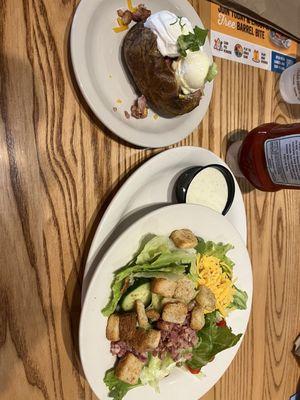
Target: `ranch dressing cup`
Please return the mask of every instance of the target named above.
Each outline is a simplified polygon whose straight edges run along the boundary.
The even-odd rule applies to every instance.
[[[279,87],[281,95],[284,101],[290,104],[300,104],[300,62],[298,62],[291,66],[282,72],[279,83]]]

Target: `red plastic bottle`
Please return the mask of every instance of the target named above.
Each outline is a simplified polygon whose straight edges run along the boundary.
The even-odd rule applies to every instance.
[[[268,123],[259,126],[248,133],[245,139],[230,146],[227,156],[227,162],[238,175],[242,175],[248,179],[253,186],[262,191],[276,191],[282,189],[300,189],[300,123],[285,125],[274,123]]]

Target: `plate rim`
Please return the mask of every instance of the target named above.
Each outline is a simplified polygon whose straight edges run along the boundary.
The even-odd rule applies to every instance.
[[[137,220],[118,237],[116,241],[122,240],[122,237],[126,235],[127,230],[132,229],[137,225],[142,224],[143,220],[150,218],[161,212],[167,208],[194,208],[203,209],[222,218],[228,222],[225,223],[229,224],[237,236],[245,250],[248,261],[251,274],[250,289],[248,295],[247,320],[245,328],[239,341],[234,347],[236,349],[232,359],[226,367],[222,374],[208,390],[210,390],[221,378],[225,373],[233,361],[236,356],[243,341],[245,334],[247,331],[251,315],[253,296],[253,273],[251,259],[246,245],[240,233],[230,221],[226,217],[207,207],[201,205],[181,203],[168,205],[153,211],[145,215]],[[87,290],[80,316],[78,341],[79,345],[79,351],[80,359],[84,374],[95,395],[97,396],[87,377],[86,370],[83,362],[82,351],[82,346],[81,344],[84,337],[83,332],[83,316],[86,312],[89,292],[92,290],[93,283],[97,278],[98,274],[100,274],[101,268],[98,266],[105,261],[105,259],[111,250],[110,246],[107,251],[106,251],[93,275]],[[208,392],[204,392],[201,396],[205,395]]]
[[[204,99],[201,101],[206,103],[203,107],[203,115],[199,118],[186,115],[186,122],[181,129],[183,133],[174,139],[175,134],[177,129],[167,130],[160,133],[150,132],[144,132],[148,137],[141,136],[141,139],[137,140],[131,138],[132,135],[136,135],[137,132],[143,132],[143,128],[140,129],[132,127],[126,124],[121,120],[110,114],[100,97],[96,96],[101,103],[101,107],[96,107],[95,101],[91,92],[89,86],[89,79],[85,80],[83,76],[84,63],[82,63],[82,53],[79,49],[79,43],[83,41],[87,30],[87,26],[81,27],[81,20],[84,19],[84,11],[85,7],[91,7],[95,4],[100,4],[105,2],[105,0],[81,0],[76,9],[73,18],[70,33],[70,52],[72,65],[74,73],[79,89],[85,100],[95,116],[111,131],[116,135],[127,142],[139,146],[149,148],[159,148],[168,146],[179,142],[188,136],[199,126],[207,112],[210,104],[212,95],[214,82],[206,83],[206,91]],[[204,26],[200,17],[192,5],[186,0],[180,0],[181,8],[183,3],[185,8],[187,8],[194,13],[200,26]],[[212,55],[209,38],[207,38],[209,56],[212,60]],[[169,139],[164,141],[164,134],[168,134]],[[185,116],[177,116],[178,119]],[[198,106],[195,110],[199,111]],[[189,123],[188,121],[194,121]]]

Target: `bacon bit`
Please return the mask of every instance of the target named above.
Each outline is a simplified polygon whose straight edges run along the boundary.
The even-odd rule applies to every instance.
[[[132,106],[131,109],[131,116],[137,119],[143,119],[147,117],[148,116],[148,112],[147,101],[144,95],[143,95],[139,97]]]
[[[126,118],[126,119],[130,119],[130,115],[128,111],[126,110],[125,109],[124,114]]]
[[[113,111],[116,112],[117,112],[117,107],[113,107]]]
[[[153,355],[158,356],[162,359],[167,352],[170,354],[173,360],[178,361],[180,357],[184,356],[187,359],[191,357],[191,353],[182,354],[182,350],[189,349],[197,344],[198,338],[196,332],[192,329],[191,329],[187,320],[181,325],[174,323],[170,323],[160,320],[156,322],[156,326],[161,332],[161,338],[158,347],[154,350]]]
[[[123,14],[121,18],[118,18],[118,20],[121,19],[123,25],[129,25],[131,22],[133,18],[133,15],[131,11],[127,10],[126,10]]]
[[[127,0],[128,9],[126,10],[118,9],[117,12],[118,16],[117,21],[119,26],[112,29],[116,32],[121,32],[127,29],[132,20],[136,22],[143,22],[151,15],[151,11],[146,8],[143,4],[139,4],[137,7],[133,7],[131,0]]]
[[[139,4],[136,11],[132,13],[132,17],[133,21],[138,22],[143,22],[147,20],[147,18],[151,15],[151,11],[146,8],[143,4]]]

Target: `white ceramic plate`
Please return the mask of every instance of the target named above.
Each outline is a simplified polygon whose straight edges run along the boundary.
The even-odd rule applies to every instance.
[[[227,166],[218,156],[206,149],[189,146],[185,146],[164,151],[147,161],[130,176],[119,190],[106,210],[99,224],[90,248],[86,264],[82,289],[82,302],[84,299],[86,291],[93,274],[103,255],[109,247],[124,230],[141,217],[151,211],[171,203],[176,202],[173,195],[173,190],[177,177],[186,169],[192,166],[199,165],[204,166],[215,162]],[[246,244],[247,233],[245,209],[240,189],[235,180],[235,197],[232,205],[226,217],[239,232]]]
[[[152,212],[140,219],[127,229],[112,245],[101,261],[94,275],[87,292],[82,311],[79,334],[80,355],[85,375],[91,387],[97,396],[103,400],[108,398],[107,388],[103,382],[105,371],[113,366],[115,359],[110,353],[110,343],[105,337],[105,331],[107,318],[103,317],[100,311],[106,304],[110,294],[110,288],[113,278],[113,272],[128,262],[138,248],[141,239],[150,233],[162,235],[169,235],[174,229],[187,228],[207,240],[230,243],[234,246],[229,255],[235,263],[234,275],[237,279],[236,286],[247,292],[249,297],[247,310],[243,311],[238,310],[230,314],[227,320],[234,333],[245,333],[250,313],[252,294],[252,276],[251,265],[246,247],[239,234],[226,218],[211,209],[197,205],[178,204],[161,208]],[[161,394],[156,394],[151,387],[146,386],[135,389],[128,393],[126,400],[180,399],[197,399],[208,391],[224,373],[230,364],[240,345],[241,339],[237,345],[218,354],[214,360],[201,370],[206,375],[200,379],[187,372],[177,369],[160,383]]]
[[[192,132],[201,121],[208,108],[213,88],[213,83],[206,84],[205,93],[198,107],[189,114],[169,119],[160,117],[154,120],[152,110],[145,120],[137,120],[133,118],[125,119],[124,110],[128,111],[137,97],[124,70],[120,55],[121,43],[126,32],[116,34],[112,29],[116,24],[116,13],[117,9],[126,7],[126,0],[81,0],[74,17],[71,32],[71,57],[76,78],[81,91],[89,105],[98,118],[113,132],[128,142],[145,147],[163,147],[180,141]],[[192,6],[185,0],[146,0],[145,4],[153,13],[165,9],[172,11],[176,14],[188,17],[193,25],[203,26],[202,22]],[[207,39],[204,48],[205,52],[212,58],[209,44]],[[112,107],[117,107],[118,111],[114,112]],[[116,103],[119,98],[123,104]]]

